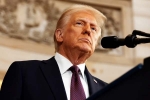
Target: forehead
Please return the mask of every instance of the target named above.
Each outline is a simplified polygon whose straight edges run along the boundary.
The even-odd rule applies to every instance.
[[[91,23],[95,25],[97,25],[97,23],[96,19],[92,13],[85,11],[80,11],[73,13],[71,16],[71,20],[76,21],[77,20],[81,20]]]

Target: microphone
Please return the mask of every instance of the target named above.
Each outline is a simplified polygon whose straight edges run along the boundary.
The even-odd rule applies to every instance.
[[[125,45],[125,42],[123,38],[119,38],[116,36],[106,36],[108,37],[103,37],[101,41],[101,46],[104,48],[119,48],[117,47],[121,46]]]
[[[134,30],[132,34],[128,35],[125,39],[123,38],[119,38],[116,36],[111,36],[103,37],[101,41],[101,44],[103,48],[118,48],[120,46],[124,46],[125,45],[130,48],[134,48],[137,44],[146,43],[150,43],[150,38],[138,38],[136,37],[136,33],[139,34],[143,35],[147,35],[147,37],[150,36],[150,34],[147,34],[143,32]]]

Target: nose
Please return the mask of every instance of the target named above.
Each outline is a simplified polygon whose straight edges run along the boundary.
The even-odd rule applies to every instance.
[[[84,32],[82,33],[90,35],[91,33],[91,29],[90,25],[86,25],[84,28]]]

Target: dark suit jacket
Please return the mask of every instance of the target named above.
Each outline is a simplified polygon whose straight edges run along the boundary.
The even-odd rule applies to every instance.
[[[12,64],[9,68],[4,78],[1,89],[1,95],[0,100],[67,100],[67,98],[65,90],[61,76],[58,66],[53,56],[51,59],[43,61],[31,60],[33,61],[20,61],[12,63]],[[88,72],[87,68],[86,67],[85,72],[87,78],[89,89],[89,91],[90,95],[94,94],[94,93],[103,88],[106,84],[106,83],[94,77]]]

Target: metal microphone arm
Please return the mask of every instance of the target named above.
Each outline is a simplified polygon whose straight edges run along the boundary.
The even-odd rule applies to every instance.
[[[150,34],[148,33],[143,32],[138,30],[134,30],[132,33],[132,35],[138,35],[148,37],[150,37]]]
[[[130,33],[125,39],[125,45],[130,48],[134,48],[137,44],[145,43],[149,43],[150,42],[150,38],[137,38],[136,35],[145,36],[146,37],[150,37],[150,34],[140,31],[136,30],[134,30],[131,35]]]

